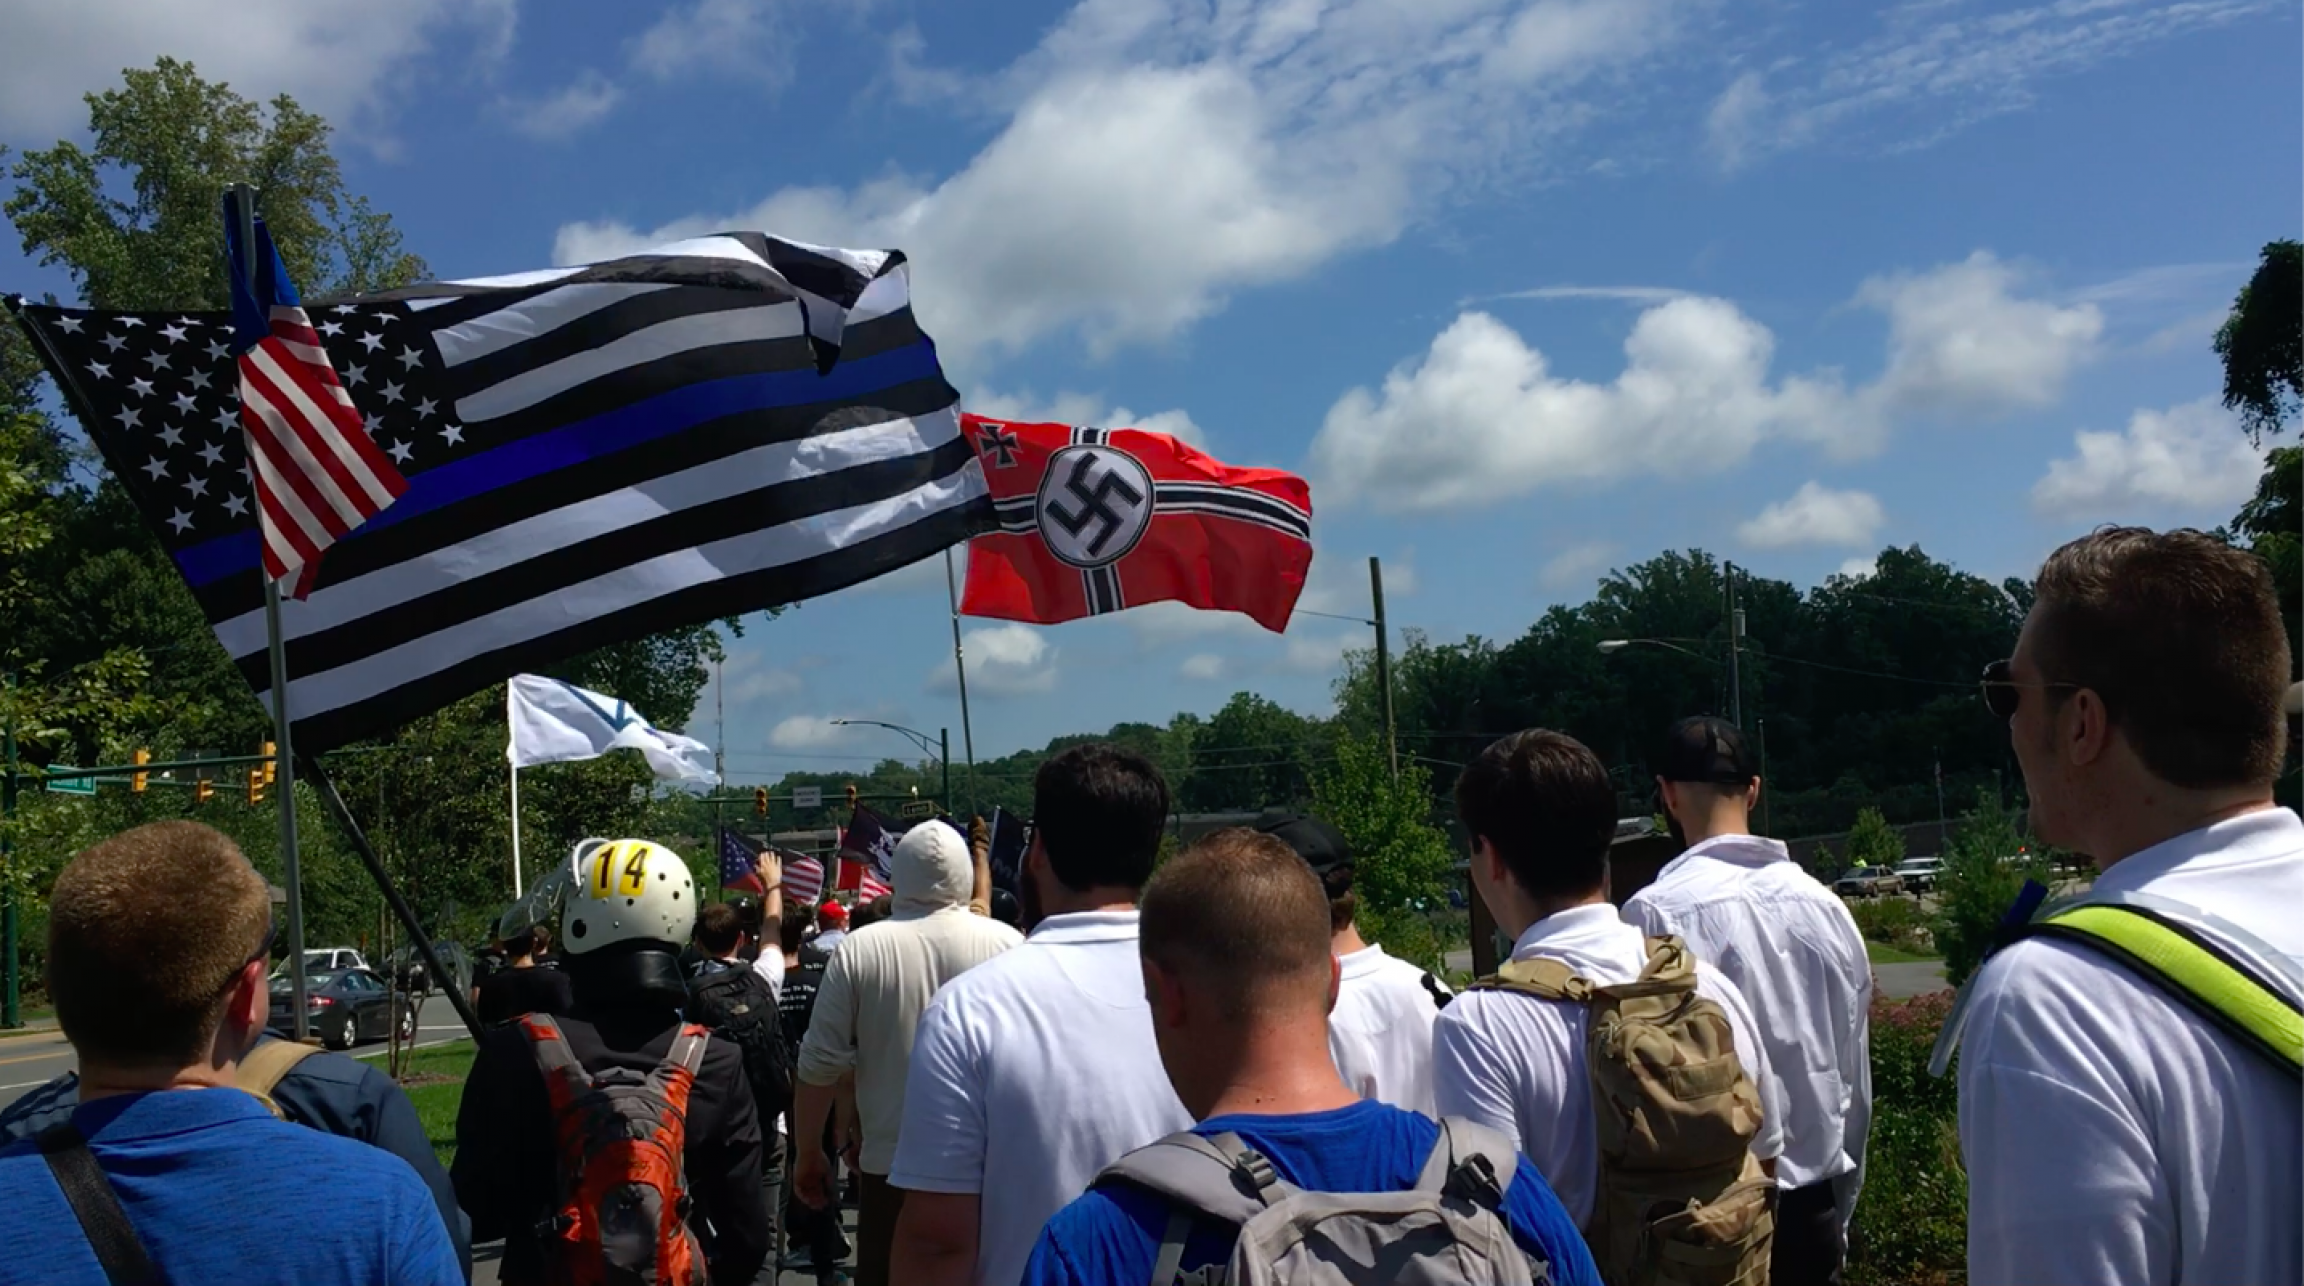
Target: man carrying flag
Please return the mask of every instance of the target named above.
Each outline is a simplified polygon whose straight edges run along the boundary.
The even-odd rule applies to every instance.
[[[316,582],[320,553],[404,494],[408,483],[371,438],[307,314],[260,216],[252,220],[253,246],[243,244],[240,192],[227,192],[225,221],[232,271],[232,350],[238,362],[239,421],[246,435],[266,577],[289,588],[293,598],[304,599]]]
[[[752,968],[780,995],[786,973],[783,956],[769,927],[780,925],[783,905],[781,864],[775,853],[758,845],[735,829],[720,829],[720,876],[723,889],[758,894],[758,919],[745,915],[745,930],[759,946]]]
[[[869,900],[889,893],[892,860],[901,832],[867,806],[857,805],[848,826],[843,833],[839,850],[841,861],[838,888],[858,891],[861,899]]]

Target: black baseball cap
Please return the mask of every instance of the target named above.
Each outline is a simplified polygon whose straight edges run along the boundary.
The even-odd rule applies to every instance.
[[[1759,776],[1747,743],[1739,729],[1727,720],[1707,715],[1682,719],[1669,730],[1656,762],[1656,775],[1666,781],[1738,786],[1747,786]]]
[[[1289,846],[1324,880],[1333,872],[1350,869],[1352,861],[1347,842],[1337,829],[1323,820],[1301,813],[1283,810],[1270,810],[1258,817],[1252,828],[1259,832],[1274,836]]]

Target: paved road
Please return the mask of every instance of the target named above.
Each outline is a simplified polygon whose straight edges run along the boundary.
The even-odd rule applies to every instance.
[[[0,1038],[0,1108],[77,1065],[73,1053],[59,1032],[50,1031]],[[419,1014],[418,1047],[464,1038],[467,1034],[445,996],[436,994],[427,999]],[[380,1057],[389,1046],[381,1040],[354,1048],[354,1055]]]
[[[1872,966],[1877,994],[1887,998],[1900,1000],[1949,989],[1942,963],[1937,961],[1900,963],[1880,963]]]

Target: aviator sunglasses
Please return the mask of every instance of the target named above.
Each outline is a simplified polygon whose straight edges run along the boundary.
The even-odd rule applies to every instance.
[[[1980,692],[1983,703],[1995,718],[2004,721],[2012,719],[2020,707],[2023,689],[2028,688],[2075,690],[2082,685],[2067,682],[2047,681],[2023,683],[2013,679],[2010,660],[1994,660],[1985,667],[1980,680]]]

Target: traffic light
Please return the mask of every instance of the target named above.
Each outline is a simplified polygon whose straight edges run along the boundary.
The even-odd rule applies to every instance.
[[[141,793],[147,789],[147,772],[137,771],[132,774],[131,783],[132,792]],[[149,763],[151,758],[149,750],[145,748],[137,748],[133,753],[133,763],[139,766]]]
[[[272,785],[276,779],[277,745],[271,741],[267,741],[263,743],[264,762],[261,766],[265,785]]]
[[[845,804],[852,814],[858,805],[858,789],[855,784],[851,783],[845,786]]]
[[[211,798],[213,794],[213,788],[211,782],[206,779],[199,779],[195,785],[195,802],[199,805],[205,805]]]
[[[767,789],[763,787],[756,787],[754,794],[754,808],[756,815],[764,818],[768,815],[769,805],[769,794]]]
[[[260,804],[264,801],[265,774],[261,768],[252,768],[248,771],[246,787],[246,802],[251,806]]]

